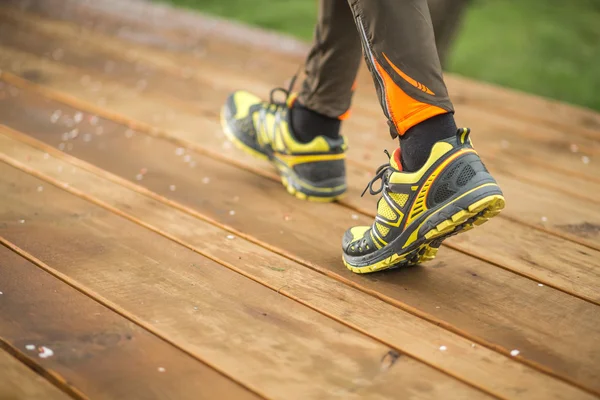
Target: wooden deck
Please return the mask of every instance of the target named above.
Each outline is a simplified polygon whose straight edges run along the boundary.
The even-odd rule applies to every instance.
[[[245,156],[226,142],[217,119],[220,106],[229,92],[242,87],[266,95],[273,86],[283,84],[300,65],[307,45],[260,31],[136,1],[5,0],[0,8],[0,247],[0,399],[503,399],[600,399],[600,114],[450,75],[447,79],[460,122],[473,128],[475,145],[505,191],[508,207],[498,218],[476,230],[447,241],[436,260],[420,267],[365,276],[352,275],[341,263],[340,238],[348,226],[373,220],[376,198],[360,197],[361,190],[384,159],[383,148],[393,149],[366,70],[361,72],[353,116],[342,128],[349,139],[349,192],[344,201],[330,205],[302,202],[285,193],[269,165]]]

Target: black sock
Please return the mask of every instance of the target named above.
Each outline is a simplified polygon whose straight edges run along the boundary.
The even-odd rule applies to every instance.
[[[318,136],[325,136],[334,139],[339,137],[339,133],[341,122],[338,118],[331,118],[309,109],[302,105],[297,100],[293,105],[290,111],[291,113],[290,118],[293,134],[296,139],[303,143],[308,143]]]
[[[428,119],[408,129],[405,134],[399,137],[401,150],[401,159],[403,171],[411,172],[416,171],[422,167],[426,162],[435,143],[439,141],[456,135],[457,131],[457,127],[452,113],[445,113]]]

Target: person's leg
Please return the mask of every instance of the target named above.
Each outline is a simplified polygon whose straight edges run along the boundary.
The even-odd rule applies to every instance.
[[[383,111],[388,120],[392,137],[400,136],[400,146],[390,155],[389,164],[382,166],[367,187],[372,195],[381,193],[374,223],[370,226],[359,226],[348,229],[342,240],[344,262],[353,272],[367,273],[400,266],[417,264],[434,258],[442,241],[448,237],[481,224],[500,212],[504,205],[502,192],[472,147],[468,129],[457,130],[453,116],[453,109],[442,77],[427,0],[349,0],[362,41],[364,54],[375,83]]]
[[[361,0],[348,0],[352,10],[362,43],[366,62],[372,74],[382,108],[389,122],[392,137],[400,136],[404,167],[408,170],[416,170],[424,163],[433,144],[439,140],[454,135],[456,131],[453,115],[453,107],[443,80],[442,71],[436,47],[431,18],[426,0],[381,0],[377,2]]]
[[[353,87],[362,56],[361,44],[354,22],[354,18],[346,0],[321,0],[319,7],[319,18],[315,30],[313,45],[307,57],[305,64],[305,79],[292,109],[292,123],[294,131],[299,140],[306,142],[319,135],[334,137],[339,134],[340,122],[348,116],[354,87]]]
[[[361,45],[354,23],[354,19],[346,0],[321,0],[319,21],[315,32],[315,42],[306,62],[306,77],[296,102],[293,95],[284,90],[288,97],[285,102],[275,100],[272,92],[271,99],[267,102],[248,92],[240,90],[230,95],[222,109],[221,120],[226,137],[243,150],[257,157],[269,160],[277,169],[288,192],[299,198],[317,201],[334,201],[346,192],[345,154],[347,147],[345,139],[339,135],[340,122],[348,113],[352,95],[353,85],[361,58]]]

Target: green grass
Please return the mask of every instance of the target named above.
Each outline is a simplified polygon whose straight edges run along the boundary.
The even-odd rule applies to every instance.
[[[600,22],[600,0],[473,0],[452,49],[448,64],[448,71],[479,80],[490,82],[563,101],[584,106],[600,111]],[[162,0],[180,6],[198,9],[203,12],[237,20],[250,24],[287,33],[306,40],[311,40],[317,9],[315,0]]]

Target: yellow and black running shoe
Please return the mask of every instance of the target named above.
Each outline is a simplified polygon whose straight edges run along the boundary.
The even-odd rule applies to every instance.
[[[294,137],[289,119],[291,107],[294,99],[286,89],[276,88],[271,93],[269,102],[262,101],[257,96],[245,91],[237,91],[229,96],[221,112],[221,121],[225,134],[237,147],[254,156],[270,161],[277,169],[288,192],[301,199],[326,202],[336,200],[346,191],[345,160],[346,143],[343,137],[335,139],[324,136],[318,136],[308,143],[300,142]],[[274,102],[274,95],[280,90],[287,97],[285,102]]]
[[[442,241],[448,237],[480,225],[504,209],[505,201],[501,190],[473,148],[469,136],[470,130],[459,129],[456,136],[437,142],[424,166],[416,172],[402,172],[399,148],[392,154],[388,163],[379,168],[375,177],[366,188],[373,194],[382,193],[377,209],[377,215],[372,226],[359,226],[348,229],[343,238],[343,259],[346,266],[355,273],[367,273],[421,263],[434,258]],[[373,189],[374,183],[381,180],[380,188]]]

